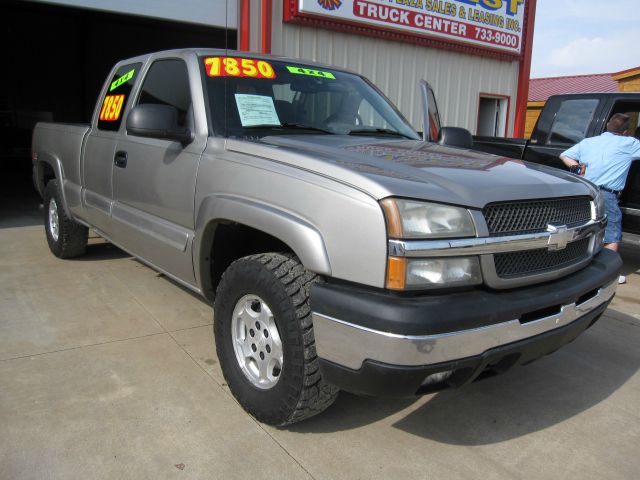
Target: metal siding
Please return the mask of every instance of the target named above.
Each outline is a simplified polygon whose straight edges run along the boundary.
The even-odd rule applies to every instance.
[[[508,135],[512,134],[515,115],[518,69],[518,63],[430,48],[417,45],[390,41],[329,30],[283,23],[282,2],[275,1],[273,7],[272,53],[320,62],[346,68],[359,73],[370,79],[394,102],[416,129],[422,130],[422,110],[418,95],[418,80],[424,78],[431,84],[436,93],[443,125],[465,127],[475,134],[480,93],[510,96],[510,106],[508,122]]]

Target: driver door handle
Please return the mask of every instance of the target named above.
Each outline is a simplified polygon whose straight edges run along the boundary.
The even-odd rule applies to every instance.
[[[114,165],[120,168],[126,168],[127,164],[127,160],[128,156],[127,152],[123,151],[118,151],[117,153],[116,151],[114,158]]]

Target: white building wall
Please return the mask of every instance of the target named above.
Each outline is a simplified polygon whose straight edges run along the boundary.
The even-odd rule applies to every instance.
[[[513,136],[518,73],[518,61],[504,61],[482,56],[476,56],[399,42],[316,28],[283,23],[283,2],[276,0],[273,4],[273,17],[272,53],[319,62],[346,68],[359,73],[373,81],[397,106],[417,130],[422,130],[422,113],[417,80],[424,78],[431,84],[436,94],[443,125],[463,127],[476,134],[480,93],[509,96],[510,102],[507,136]],[[259,30],[252,27],[252,50],[259,50],[258,40]]]

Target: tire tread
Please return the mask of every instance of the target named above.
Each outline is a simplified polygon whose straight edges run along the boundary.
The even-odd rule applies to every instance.
[[[231,264],[230,269],[237,263],[237,267],[246,266],[252,262],[257,262],[264,266],[279,282],[288,296],[282,300],[280,306],[283,311],[293,306],[297,325],[289,326],[298,330],[301,338],[302,358],[287,360],[302,363],[302,378],[297,379],[302,387],[298,392],[293,389],[288,394],[283,407],[287,409],[280,412],[285,414],[277,420],[273,419],[259,418],[258,412],[249,412],[257,418],[277,426],[289,425],[306,419],[322,412],[334,402],[339,392],[338,388],[325,382],[321,377],[316,350],[309,296],[310,289],[314,284],[322,281],[322,277],[306,270],[295,255],[290,253],[262,253],[241,258]],[[217,291],[225,290],[227,279],[224,274]],[[274,284],[274,293],[279,287]]]
[[[88,239],[88,228],[76,222],[67,216],[62,201],[59,184],[57,180],[50,180],[45,187],[44,203],[44,220],[47,237],[47,241],[52,252],[58,257],[64,259],[77,257],[83,255],[86,251]],[[55,199],[58,212],[59,236],[58,241],[54,241],[50,235],[48,223],[48,212],[49,202],[51,198]]]

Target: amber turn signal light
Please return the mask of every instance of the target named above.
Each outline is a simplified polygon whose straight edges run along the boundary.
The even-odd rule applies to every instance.
[[[392,198],[388,198],[380,202],[385,213],[385,217],[387,222],[387,233],[390,238],[403,238],[403,230],[402,219],[396,202]]]
[[[387,274],[386,284],[387,288],[397,290],[403,290],[405,287],[407,262],[405,258],[397,257],[388,257]]]

